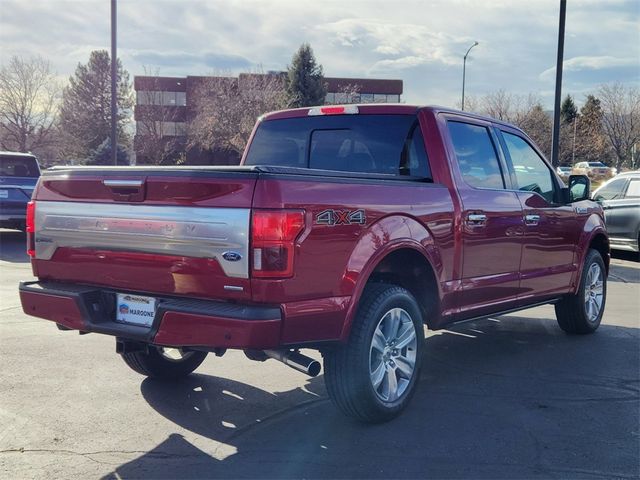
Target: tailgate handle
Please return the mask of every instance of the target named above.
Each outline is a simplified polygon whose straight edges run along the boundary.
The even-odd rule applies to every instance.
[[[144,184],[143,180],[103,180],[103,184],[108,187],[113,188],[140,188]]]

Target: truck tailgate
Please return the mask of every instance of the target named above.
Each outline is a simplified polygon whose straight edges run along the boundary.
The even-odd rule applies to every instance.
[[[232,169],[175,169],[171,168],[145,169],[63,170],[45,173],[36,191],[34,272],[40,279],[103,286],[122,291],[219,299],[250,299],[248,248],[251,203],[257,174],[249,169]]]

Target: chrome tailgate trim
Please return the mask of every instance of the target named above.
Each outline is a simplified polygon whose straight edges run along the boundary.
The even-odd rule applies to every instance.
[[[138,205],[39,201],[36,207],[36,259],[50,260],[59,247],[106,249],[112,251],[125,251],[216,259],[228,277],[248,278],[248,248],[250,209]],[[230,251],[239,254],[236,261],[224,260],[223,254]]]

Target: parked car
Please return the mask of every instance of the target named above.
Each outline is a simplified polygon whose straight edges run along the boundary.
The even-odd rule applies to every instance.
[[[610,238],[611,249],[626,250],[640,252],[640,171],[622,173],[607,182],[593,192],[592,198],[603,206],[605,217],[605,222]]]
[[[568,189],[532,141],[519,128],[488,118],[443,108],[400,105],[352,105],[294,109],[268,114],[259,119],[239,167],[62,167],[45,172],[30,203],[27,244],[36,280],[19,285],[24,313],[56,322],[61,328],[116,336],[116,349],[129,367],[145,376],[168,380],[184,376],[196,369],[210,351],[222,356],[227,349],[242,349],[251,360],[276,359],[312,376],[320,373],[320,363],[298,351],[301,347],[320,350],[324,360],[324,376],[329,396],[343,412],[364,421],[379,422],[395,417],[406,407],[418,383],[424,347],[424,323],[431,329],[547,303],[554,304],[559,327],[568,333],[592,333],[598,328],[605,308],[609,245],[601,207],[589,198],[587,177],[571,177]]]
[[[556,168],[556,172],[560,177],[561,179],[566,180],[567,180],[572,173],[572,169],[573,170],[571,166],[559,166]]]
[[[572,174],[588,175],[590,178],[599,179],[603,179],[610,178],[614,175],[614,171],[607,166],[601,162],[580,162],[573,166]]]
[[[40,171],[36,157],[30,154],[2,151],[0,155],[0,228],[20,229],[24,230],[25,226],[27,205],[40,175]]]

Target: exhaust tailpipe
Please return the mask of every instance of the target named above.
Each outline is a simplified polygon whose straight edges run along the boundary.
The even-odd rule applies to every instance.
[[[294,369],[313,377],[317,376],[321,369],[321,363],[296,351],[284,350],[265,350],[264,353],[269,357],[279,361],[289,366]]]

